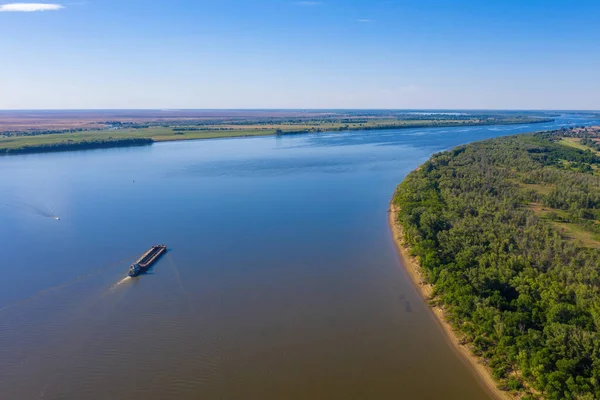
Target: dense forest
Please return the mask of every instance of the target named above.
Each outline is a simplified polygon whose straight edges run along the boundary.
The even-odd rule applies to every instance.
[[[500,138],[474,143],[435,155],[398,186],[393,202],[398,208],[397,222],[403,227],[405,243],[420,262],[425,278],[434,288],[432,302],[443,308],[449,321],[477,355],[483,357],[502,388],[524,398],[571,399],[600,399],[600,154],[596,145],[600,140],[600,129],[578,128]]]

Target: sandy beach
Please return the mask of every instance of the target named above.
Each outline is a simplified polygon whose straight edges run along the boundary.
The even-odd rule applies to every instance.
[[[491,371],[485,364],[483,359],[474,355],[470,348],[461,341],[460,337],[453,329],[446,319],[442,308],[437,306],[431,306],[429,308],[433,312],[447,339],[451,346],[459,355],[472,369],[480,381],[489,391],[494,398],[505,400],[507,399],[512,400],[516,398],[505,391],[500,390],[492,376]],[[433,289],[432,285],[428,284],[423,277],[421,266],[416,258],[410,255],[409,249],[403,239],[402,227],[396,223],[396,217],[398,210],[395,205],[391,204],[388,213],[388,221],[398,252],[401,257],[403,266],[410,276],[413,282],[427,303],[432,297]]]

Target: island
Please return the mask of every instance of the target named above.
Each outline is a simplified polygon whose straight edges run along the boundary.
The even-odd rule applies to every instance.
[[[499,398],[545,399],[591,399],[600,397],[600,127],[567,129],[503,137],[474,143],[433,155],[430,160],[408,175],[398,187],[391,202],[390,223],[406,268],[457,347],[478,371],[484,380],[497,388]]]
[[[172,141],[273,135],[280,136],[297,134],[361,130],[497,125],[539,123],[552,122],[554,114],[545,112],[507,111],[435,111],[345,110],[186,110],[83,110],[79,111],[0,111],[0,155],[53,151],[77,150],[93,148],[134,146],[162,141]]]

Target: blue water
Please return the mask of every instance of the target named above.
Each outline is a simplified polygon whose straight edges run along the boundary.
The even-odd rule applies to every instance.
[[[402,269],[387,227],[387,206],[397,184],[433,153],[465,143],[503,135],[578,125],[600,125],[600,120],[578,115],[563,115],[553,123],[528,125],[361,131],[290,136],[163,143],[145,147],[0,157],[0,240],[3,252],[0,270],[0,392],[9,398],[162,399],[166,398],[283,399],[487,398],[488,393],[448,345],[437,324]],[[129,263],[155,243],[165,243],[171,250],[149,274],[133,280],[124,279]]]

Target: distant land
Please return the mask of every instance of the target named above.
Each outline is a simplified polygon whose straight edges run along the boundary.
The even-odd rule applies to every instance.
[[[587,127],[509,136],[474,143],[437,154],[407,177],[399,186],[392,201],[390,219],[396,241],[412,278],[445,326],[452,327],[454,344],[466,354],[475,368],[483,369],[488,381],[496,382],[506,395],[501,398],[543,399],[588,399],[600,397],[600,276],[600,127]]]
[[[216,138],[296,134],[338,131],[412,128],[521,124],[551,122],[557,112],[526,111],[415,110],[55,110],[24,110],[20,111],[0,111],[0,154],[12,154],[85,149],[89,148],[116,147],[151,144],[158,141],[173,141]]]

